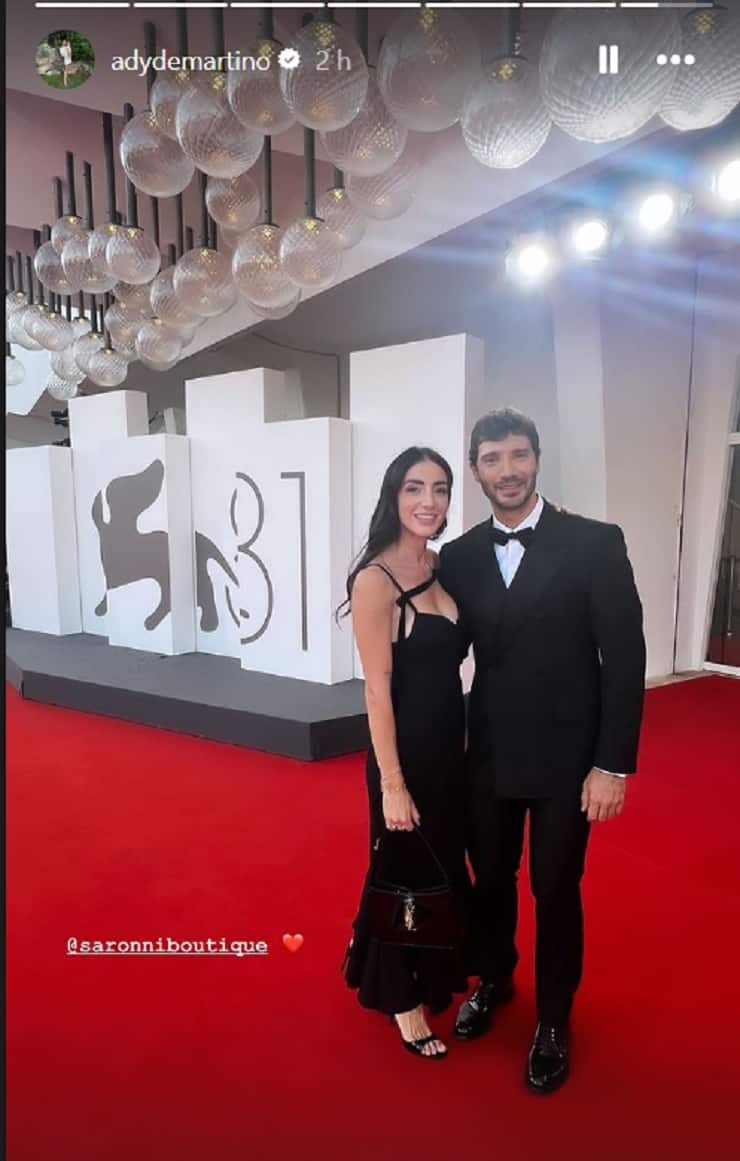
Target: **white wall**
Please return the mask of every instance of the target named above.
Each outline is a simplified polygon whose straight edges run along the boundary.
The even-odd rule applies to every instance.
[[[603,281],[600,306],[604,357],[604,422],[606,481],[606,519],[622,526],[643,605],[646,628],[648,675],[654,677],[672,673],[677,595],[680,520],[688,402],[694,272],[687,264],[675,271],[634,255],[632,276],[625,282],[614,268]]]
[[[676,670],[697,669],[705,658],[727,497],[730,460],[728,437],[737,418],[740,390],[740,247],[724,255],[703,261],[699,269],[699,309],[697,316],[686,482],[682,563],[680,573]]]

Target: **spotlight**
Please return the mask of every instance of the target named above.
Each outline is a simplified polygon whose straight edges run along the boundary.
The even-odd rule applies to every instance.
[[[740,203],[740,158],[736,158],[724,164],[716,173],[712,183],[713,190],[718,199],[724,203],[734,206]]]
[[[605,220],[598,218],[590,218],[578,221],[569,228],[568,237],[568,247],[578,256],[584,258],[595,258],[605,251],[610,240],[611,232],[609,225]]]
[[[674,195],[667,191],[659,191],[648,195],[641,202],[638,212],[638,221],[641,229],[644,233],[653,235],[662,233],[675,224],[678,213],[678,203]]]
[[[556,252],[549,240],[542,236],[531,236],[518,239],[513,245],[506,259],[507,272],[521,284],[532,286],[542,283],[554,275],[557,268]]]

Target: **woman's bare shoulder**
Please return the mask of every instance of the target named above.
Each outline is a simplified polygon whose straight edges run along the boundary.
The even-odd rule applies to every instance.
[[[356,575],[353,586],[353,597],[357,595],[365,599],[377,600],[390,597],[395,590],[393,583],[378,560],[368,561]]]

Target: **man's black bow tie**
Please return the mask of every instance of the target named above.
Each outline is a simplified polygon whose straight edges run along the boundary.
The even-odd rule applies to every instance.
[[[507,544],[512,540],[519,540],[525,549],[529,546],[535,534],[535,528],[525,528],[518,531],[507,533],[493,526],[493,536],[495,543],[503,546]]]

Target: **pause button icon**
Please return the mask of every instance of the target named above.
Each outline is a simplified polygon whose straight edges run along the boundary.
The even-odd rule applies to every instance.
[[[599,46],[599,74],[618,74],[619,70],[619,46],[603,44]]]

